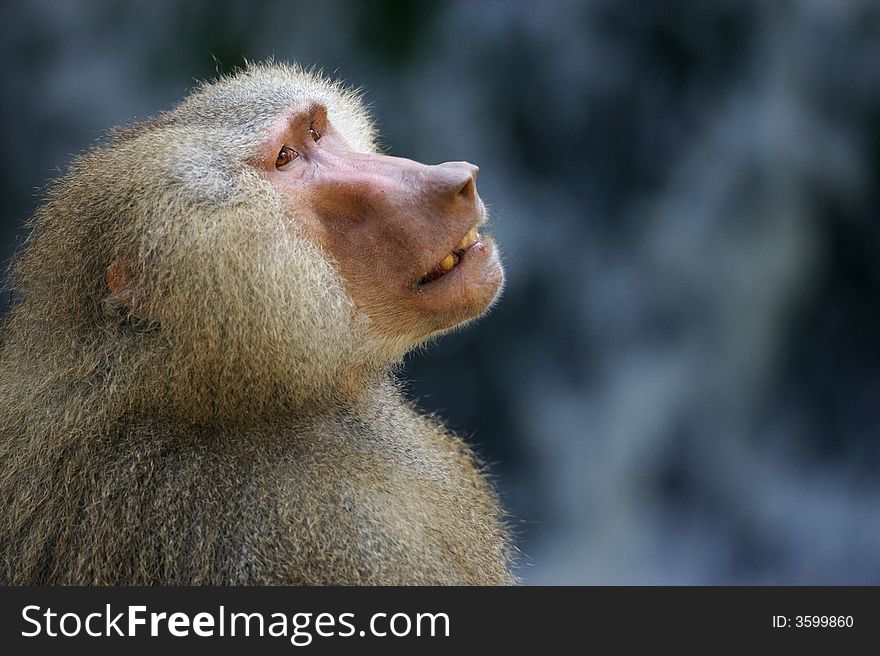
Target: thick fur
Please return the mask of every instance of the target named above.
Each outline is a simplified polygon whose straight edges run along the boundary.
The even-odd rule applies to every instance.
[[[0,336],[0,582],[15,584],[510,584],[508,540],[495,494],[467,446],[438,423],[417,413],[398,392],[391,373],[408,345],[375,334],[348,294],[332,260],[298,230],[296,212],[285,211],[271,185],[250,165],[278,113],[308,99],[320,100],[354,149],[375,151],[373,129],[357,95],[316,75],[288,66],[258,66],[199,88],[174,111],[115,133],[109,142],[77,160],[32,219],[31,232],[8,278],[14,301]],[[126,273],[127,286],[113,294],[106,273],[115,265]]]

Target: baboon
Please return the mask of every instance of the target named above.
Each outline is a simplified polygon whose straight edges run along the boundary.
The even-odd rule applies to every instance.
[[[398,378],[402,355],[419,344],[483,314],[499,294],[504,279],[494,240],[482,233],[487,214],[476,190],[477,167],[465,162],[426,165],[380,153],[370,119],[356,91],[293,65],[262,64],[200,86],[173,110],[110,133],[103,144],[76,159],[31,220],[30,231],[8,275],[12,302],[0,336],[0,579],[7,584],[138,585],[159,584],[512,584],[509,537],[497,496],[478,459],[464,442],[406,400]]]

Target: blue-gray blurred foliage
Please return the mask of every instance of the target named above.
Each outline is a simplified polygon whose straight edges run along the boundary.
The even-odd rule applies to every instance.
[[[87,2],[31,0],[2,5],[2,245],[7,259],[46,183],[112,125],[152,115],[180,99],[194,82],[254,59],[297,60],[364,87],[389,151],[430,163],[461,158],[481,164],[480,187],[506,255],[508,283],[504,298],[488,318],[412,357],[408,364],[412,395],[467,436],[493,468],[522,551],[519,573],[526,583],[880,583],[880,2],[850,0],[671,2],[620,1],[302,2]]]

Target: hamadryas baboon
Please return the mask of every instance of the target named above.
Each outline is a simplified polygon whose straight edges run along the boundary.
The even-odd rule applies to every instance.
[[[198,88],[178,108],[111,134],[106,143],[76,159],[32,218],[31,231],[9,274],[12,303],[0,337],[0,579],[13,584],[500,584],[511,582],[508,538],[495,495],[469,448],[437,422],[416,411],[400,393],[393,373],[403,354],[427,339],[484,313],[498,295],[503,275],[493,240],[481,233],[486,214],[476,189],[476,167],[461,161],[430,166],[378,153],[370,121],[357,95],[338,84],[288,65],[257,66]]]

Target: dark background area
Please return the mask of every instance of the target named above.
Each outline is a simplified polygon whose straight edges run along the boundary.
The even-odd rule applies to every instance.
[[[35,0],[4,3],[0,10],[2,185],[0,196],[0,255],[7,261],[47,183],[110,127],[158,113],[181,99],[196,81],[267,56],[316,66],[364,89],[389,152],[429,163],[465,159],[481,165],[480,186],[505,255],[508,283],[504,297],[488,318],[408,358],[412,395],[464,434],[492,466],[522,552],[518,573],[527,584],[880,583],[880,40],[880,2],[730,0],[717,2],[559,1],[366,2],[94,1]]]

